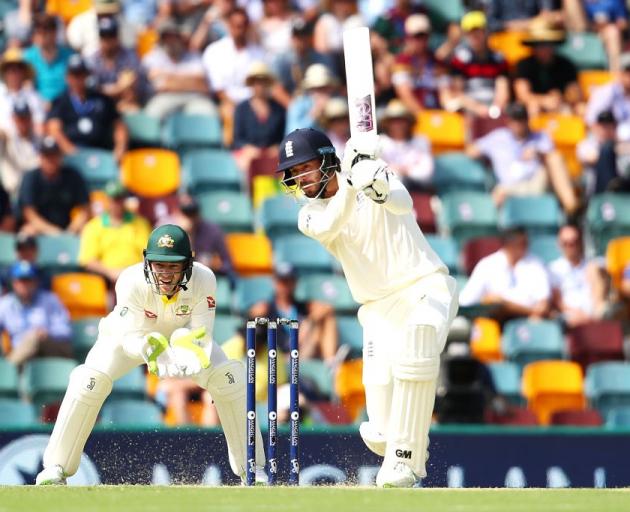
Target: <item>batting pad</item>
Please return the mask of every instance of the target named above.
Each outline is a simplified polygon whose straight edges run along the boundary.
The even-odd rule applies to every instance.
[[[207,382],[206,389],[210,392],[216,407],[228,446],[230,464],[233,472],[239,476],[245,475],[246,467],[246,446],[247,442],[245,369],[242,361],[228,360],[213,368]],[[262,436],[260,430],[259,421],[256,421],[256,466],[265,467],[265,456]]]
[[[388,426],[386,451],[384,465],[394,465],[398,462],[402,462],[409,466],[419,478],[426,477],[425,463],[428,446],[428,436],[435,399],[436,385],[439,372],[439,351],[435,327],[427,325],[410,326],[392,365],[393,387],[391,410]]]
[[[102,405],[112,389],[112,380],[105,374],[81,364],[73,370],[70,376],[68,387],[58,414],[57,419],[43,458],[43,464],[45,468],[60,464],[67,476],[75,474],[78,468],[85,444],[93,428]]]

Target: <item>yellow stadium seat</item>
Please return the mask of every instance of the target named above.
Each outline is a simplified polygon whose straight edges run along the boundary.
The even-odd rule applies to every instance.
[[[365,399],[365,392],[362,380],[363,363],[361,359],[355,359],[343,363],[339,368],[335,377],[335,392],[344,408],[347,410],[353,421],[356,421],[366,404]]]
[[[279,181],[275,176],[259,175],[255,175],[252,179],[252,199],[253,207],[256,211],[267,198],[277,195],[281,193],[281,186]]]
[[[606,267],[614,286],[618,289],[621,283],[623,272],[626,266],[630,264],[630,237],[620,237],[612,240],[608,243],[606,251]]]
[[[593,89],[610,82],[614,79],[614,74],[607,70],[583,70],[578,72],[578,81],[582,94],[587,101],[589,99]]]
[[[522,381],[522,393],[528,401],[528,407],[536,414],[541,425],[548,425],[552,414],[556,411],[571,409],[584,409],[586,404],[584,393],[584,382],[582,370],[579,364],[571,361],[553,360],[545,360],[531,363],[524,366]]]
[[[439,110],[424,110],[418,116],[415,131],[424,135],[430,140],[434,155],[448,151],[453,151],[462,150],[465,145],[465,125],[463,115],[458,113]]]
[[[488,44],[491,49],[502,54],[510,66],[513,66],[520,60],[531,55],[531,48],[522,44],[522,41],[527,34],[526,32],[514,31],[507,31],[505,32],[496,32],[491,34],[488,39]]]
[[[226,244],[231,257],[234,268],[237,273],[242,276],[249,276],[261,274],[268,274],[272,272],[273,268],[272,246],[270,241],[265,235],[248,233],[228,233],[226,236]]]
[[[107,300],[107,288],[105,279],[101,276],[93,274],[76,272],[78,273],[66,273],[53,276],[51,286],[52,291],[56,294],[69,311],[72,321],[86,317],[95,316],[104,316],[107,312],[108,307]]]
[[[470,342],[471,353],[477,359],[485,363],[500,361],[503,359],[501,348],[501,328],[499,323],[494,319],[482,317],[474,318]]]
[[[86,11],[92,8],[93,0],[46,0],[46,13],[60,17],[65,25],[69,23],[73,17]]]
[[[552,139],[565,160],[568,170],[572,178],[580,177],[581,172],[581,165],[576,156],[575,152],[577,144],[586,137],[586,126],[584,120],[579,116],[563,114],[542,114],[531,119],[531,126],[533,130],[537,130],[546,131]]]
[[[159,39],[159,35],[155,29],[151,28],[147,28],[139,33],[136,40],[136,51],[140,59],[149,52],[155,47]]]
[[[175,192],[179,188],[181,176],[179,159],[177,153],[169,150],[153,148],[131,150],[124,155],[121,167],[121,178],[124,185],[133,193],[146,198],[153,198],[166,196]]]

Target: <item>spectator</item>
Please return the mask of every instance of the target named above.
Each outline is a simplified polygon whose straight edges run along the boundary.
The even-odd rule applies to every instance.
[[[119,35],[119,29],[116,19],[111,17],[104,17],[98,19],[99,48],[86,60],[92,73],[92,78],[95,88],[116,102],[119,112],[138,110],[146,98],[148,92],[146,78],[140,68],[140,63],[135,51],[126,48],[121,45]]]
[[[620,70],[620,59],[623,43],[623,33],[628,27],[628,12],[626,4],[624,0],[583,0],[583,5],[588,19],[603,42],[608,56],[609,69],[615,73]]]
[[[537,195],[546,191],[549,181],[566,212],[572,214],[578,207],[577,198],[561,155],[555,148],[549,136],[544,132],[535,132],[530,130],[527,110],[522,103],[513,103],[507,110],[507,127],[495,129],[475,142],[467,148],[467,154],[473,158],[485,157],[489,159],[498,183],[492,191],[493,199],[498,206],[502,205],[507,197],[517,195]]]
[[[127,128],[113,102],[110,98],[88,87],[87,82],[89,70],[84,60],[79,54],[74,54],[68,62],[66,78],[68,87],[66,92],[61,95],[55,100],[49,113],[46,127],[49,134],[54,137],[58,144],[65,154],[72,154],[82,147],[99,148],[113,150],[115,159],[120,161],[128,146],[128,135]]]
[[[296,16],[291,10],[288,0],[265,0],[263,3],[263,17],[257,22],[258,35],[263,49],[268,56],[273,57],[286,52],[290,45],[293,21]]]
[[[29,104],[19,98],[13,103],[12,112],[12,122],[10,126],[0,132],[0,153],[1,161],[0,165],[2,184],[13,200],[16,198],[23,176],[28,171],[34,169],[39,165],[39,156],[37,148],[40,138],[36,135]]]
[[[415,189],[429,187],[433,173],[434,165],[430,143],[424,135],[414,135],[415,117],[409,109],[400,100],[392,100],[382,114],[381,127],[385,134],[381,137],[382,151],[382,158],[388,162],[389,166],[403,181],[408,188]]]
[[[192,1],[184,0],[161,0],[158,4],[158,13],[157,20],[158,24],[164,23],[168,21],[175,23],[185,34],[192,34],[199,24],[206,10],[213,4],[213,0],[196,0]]]
[[[14,219],[12,213],[12,208],[10,198],[6,190],[0,185],[0,231],[13,232],[14,228]]]
[[[547,272],[542,262],[528,252],[528,235],[524,228],[516,227],[503,231],[502,236],[502,249],[479,260],[459,297],[460,306],[468,306],[481,303],[495,306],[494,315],[503,321],[513,317],[526,317],[539,318],[546,317],[549,312],[551,291]]]
[[[26,261],[18,261],[12,266],[10,271],[12,291],[0,299],[0,329],[7,332],[10,338],[10,350],[6,359],[16,365],[21,365],[31,358],[38,357],[72,357],[71,330],[69,314],[56,295],[39,287],[37,271],[33,264]]]
[[[158,26],[159,38],[159,45],[144,56],[142,63],[155,94],[146,105],[145,112],[150,115],[159,119],[163,119],[176,110],[181,110],[186,113],[216,116],[216,107],[209,97],[209,91],[208,84],[204,75],[204,68],[199,54],[187,50],[186,39],[180,28],[172,22],[167,21]]]
[[[429,40],[431,29],[429,18],[423,14],[415,14],[408,17],[405,23],[405,37],[403,49],[396,58],[392,80],[397,95],[411,113],[416,116],[422,109],[435,109],[440,108],[438,89],[438,82],[443,70],[434,57],[429,47]]]
[[[234,121],[234,140],[233,145],[235,157],[241,169],[246,172],[249,168],[252,161],[265,155],[272,156],[277,156],[277,147],[284,135],[286,111],[280,104],[270,97],[270,89],[275,79],[266,64],[262,62],[255,62],[251,66],[246,79],[246,83],[252,90],[251,98],[242,102],[236,107]]]
[[[236,8],[237,4],[236,0],[215,0],[207,10],[191,37],[189,45],[190,50],[194,52],[201,52],[207,45],[216,41],[228,35],[228,17],[230,12]]]
[[[314,48],[321,53],[331,54],[340,61],[343,52],[342,39],[342,32],[348,29],[365,25],[363,18],[358,12],[357,0],[327,0],[322,3],[322,13],[315,24],[314,31]],[[337,68],[337,73],[341,68]]]
[[[577,79],[577,68],[571,61],[562,56],[557,54],[555,48],[566,39],[564,31],[555,29],[545,23],[532,23],[528,36],[521,43],[531,47],[534,54],[521,60],[517,64],[515,73],[514,88],[516,99],[526,105],[530,116],[534,116],[542,112],[576,111],[577,107],[581,105],[581,94]]]
[[[24,261],[36,266],[38,261],[39,255],[37,237],[35,236],[23,233],[17,233],[15,240],[15,261]],[[37,271],[38,280],[41,288],[49,290],[51,286],[52,273],[50,269],[42,268],[38,268]],[[10,283],[10,268],[6,276],[6,281]]]
[[[287,264],[279,264],[274,270],[274,298],[268,302],[260,302],[253,305],[248,312],[248,318],[262,317],[299,319],[300,323],[299,341],[300,357],[305,360],[313,358],[320,358],[329,364],[333,364],[338,345],[336,320],[333,308],[328,304],[317,301],[313,301],[306,303],[298,302],[295,297],[297,275],[292,267]],[[278,345],[281,350],[288,353],[288,334],[285,329],[278,329]]]
[[[595,261],[588,262],[584,256],[584,247],[581,229],[574,225],[565,225],[558,231],[558,244],[562,252],[562,256],[549,263],[549,273],[552,292],[552,303],[554,308],[569,328],[603,318],[611,310],[607,298],[609,292],[608,285],[609,280],[604,269]]]
[[[37,91],[45,101],[51,102],[65,90],[66,84],[64,79],[67,62],[73,52],[68,46],[58,45],[56,40],[57,22],[55,17],[45,14],[38,14],[34,20],[33,45],[24,51],[24,59],[31,65],[35,72],[35,86]]]
[[[53,137],[45,137],[40,146],[40,167],[25,174],[18,193],[18,207],[22,223],[21,232],[33,235],[45,234],[52,235],[61,233],[65,231],[78,235],[88,218],[89,197],[86,183],[81,174],[74,169],[62,164],[62,152]]]
[[[407,36],[405,28],[406,19],[415,14],[426,14],[426,9],[421,7],[416,3],[409,0],[396,0],[395,5],[376,18],[371,31],[377,37],[384,40],[387,45],[389,51],[395,54],[401,51],[405,40]]]
[[[141,261],[141,254],[146,244],[152,228],[147,220],[126,208],[125,201],[128,196],[127,190],[118,182],[107,183],[105,190],[108,199],[105,212],[91,219],[82,230],[78,262],[89,271],[101,274],[108,280],[111,285],[115,284],[120,274],[125,268]]]
[[[563,19],[563,12],[555,9],[555,4],[554,0],[528,0],[524,1],[504,0],[488,0],[488,22],[489,28],[492,32],[499,31],[527,31],[533,21],[541,18],[556,23],[560,23]],[[573,9],[580,7],[570,0]]]
[[[33,70],[29,64],[24,58],[22,51],[18,48],[10,48],[5,51],[0,64],[0,75],[4,84],[0,91],[0,129],[5,130],[13,126],[13,106],[16,101],[20,100],[28,105],[36,133],[40,135],[43,133],[43,125],[45,114],[43,101],[39,94],[32,88]]]
[[[509,100],[508,66],[503,56],[499,53],[493,51],[488,47],[485,15],[479,11],[473,11],[466,14],[461,21],[461,25],[466,41],[455,49],[453,57],[450,63],[452,76],[448,87],[443,87],[441,95],[441,103],[448,111],[455,111],[464,110],[479,118],[497,118]]]
[[[348,105],[346,98],[334,97],[328,100],[324,108],[321,119],[319,123],[325,131],[335,148],[335,154],[342,158],[345,148],[346,143],[350,137],[350,129]]]

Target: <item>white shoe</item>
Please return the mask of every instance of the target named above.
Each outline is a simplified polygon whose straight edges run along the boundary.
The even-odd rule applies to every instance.
[[[379,471],[376,478],[376,483],[377,487],[390,488],[410,488],[415,486],[418,481],[418,479],[414,472],[405,464],[402,462],[396,462],[394,466],[384,464]]]
[[[382,457],[385,457],[386,447],[386,439],[383,434],[375,430],[370,422],[362,422],[359,428],[359,432],[364,442],[369,449],[376,454]]]
[[[67,485],[66,475],[63,469],[60,465],[55,465],[44,469],[37,475],[36,480],[36,485]]]
[[[269,479],[264,467],[262,466],[256,466],[255,485],[258,486],[268,485]],[[242,485],[246,485],[246,475],[241,475],[241,479]]]

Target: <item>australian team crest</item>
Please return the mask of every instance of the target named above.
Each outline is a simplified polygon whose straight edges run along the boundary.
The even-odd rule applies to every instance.
[[[188,304],[183,304],[178,306],[175,312],[176,316],[186,316],[191,314],[191,308]]]
[[[157,246],[161,248],[168,248],[170,249],[174,247],[175,242],[171,235],[167,234],[165,234],[159,238],[157,242]]]

